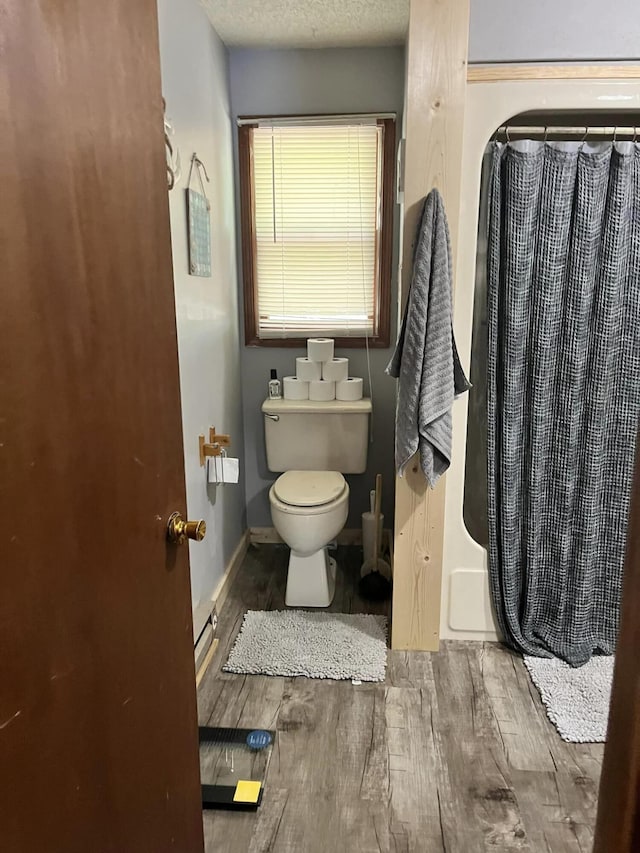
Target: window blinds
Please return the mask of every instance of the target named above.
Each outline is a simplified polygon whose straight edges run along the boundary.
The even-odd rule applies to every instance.
[[[253,179],[255,234],[255,264],[260,338],[291,337],[316,333],[338,336],[359,336],[375,334],[377,306],[378,252],[381,208],[382,162],[382,128],[373,122],[369,124],[347,124],[258,126],[253,128]]]

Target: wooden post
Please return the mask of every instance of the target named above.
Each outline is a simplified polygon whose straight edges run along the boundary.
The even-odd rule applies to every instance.
[[[406,67],[405,112],[406,135],[404,179],[404,197],[405,207],[401,304],[405,305],[410,282],[414,240],[424,197],[435,186],[442,195],[450,227],[452,254],[455,263],[459,215],[469,15],[469,0],[411,0]],[[445,477],[433,491],[428,488],[416,458],[396,481],[392,649],[437,650],[439,645],[441,588],[444,527]]]

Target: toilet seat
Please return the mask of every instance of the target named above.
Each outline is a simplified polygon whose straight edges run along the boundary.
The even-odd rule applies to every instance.
[[[272,510],[285,515],[304,517],[310,520],[323,515],[333,513],[344,505],[348,505],[349,495],[349,487],[343,476],[335,472],[289,471],[279,477],[269,490],[269,499]],[[332,478],[321,477],[316,480],[316,487],[314,491],[309,491],[309,475],[332,474]],[[307,504],[288,502],[295,500],[306,500]],[[302,478],[288,476],[295,474],[303,475]],[[278,494],[282,494],[289,500],[283,500]],[[280,482],[285,478],[284,483]]]
[[[273,493],[278,502],[289,506],[309,509],[320,508],[339,500],[343,495],[347,486],[346,482],[342,474],[332,471],[287,471],[280,476],[273,485]]]

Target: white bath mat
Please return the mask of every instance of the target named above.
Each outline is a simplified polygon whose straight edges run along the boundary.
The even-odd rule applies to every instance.
[[[614,662],[614,656],[594,656],[583,667],[575,668],[556,658],[548,659],[524,655],[524,662],[534,683],[539,690],[549,718],[554,724],[563,740],[576,743],[605,742],[606,736]]]
[[[305,676],[314,678],[378,682],[384,680],[387,654],[386,633],[386,617],[376,615],[344,614],[290,610],[286,611],[248,611],[245,615],[242,627],[223,671],[241,674],[260,674],[284,676]]]

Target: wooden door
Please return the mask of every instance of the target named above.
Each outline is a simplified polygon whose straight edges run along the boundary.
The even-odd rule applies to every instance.
[[[0,22],[0,589],[0,847],[8,853],[201,851],[202,845],[194,668],[188,554],[164,542],[168,514],[185,507],[177,354],[155,0],[38,0],[2,0]]]
[[[600,784],[594,853],[637,853],[640,849],[640,667],[638,659],[640,647],[640,432],[636,448],[634,482],[627,540],[620,630],[618,639],[607,737]]]

